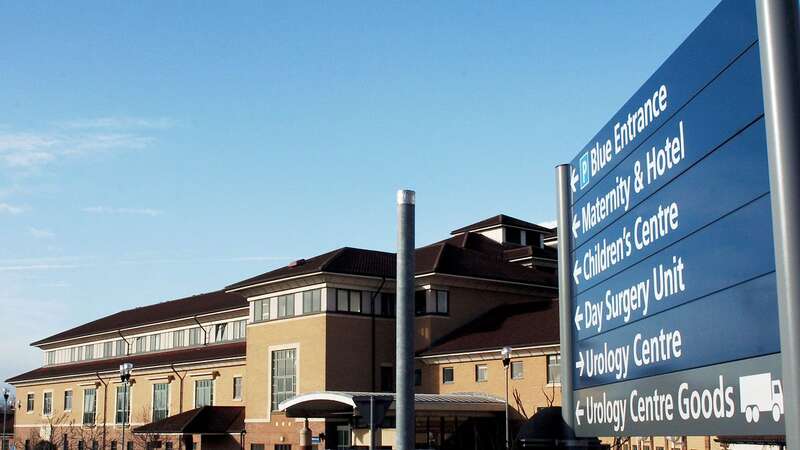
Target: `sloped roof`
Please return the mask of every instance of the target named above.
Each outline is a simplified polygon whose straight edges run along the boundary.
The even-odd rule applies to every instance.
[[[247,300],[237,294],[227,293],[223,291],[217,291],[174,300],[168,301],[122,311],[78,326],[32,343],[31,345],[35,346],[67,339],[139,326],[198,315],[245,307],[248,305]]]
[[[551,234],[554,230],[546,227],[509,216],[500,213],[499,215],[488,218],[452,231],[451,234],[454,235],[468,231],[472,231],[495,226],[503,225],[538,231],[547,234]]]
[[[415,257],[416,266],[415,273],[420,274],[436,273],[547,286],[555,286],[555,280],[552,274],[542,273],[511,263],[507,263],[494,254],[455,245],[446,240],[416,250]],[[396,278],[396,254],[392,253],[345,247],[340,249],[307,259],[300,264],[283,267],[228,286],[229,291],[272,281],[320,272],[392,278]]]
[[[503,252],[505,260],[508,260],[529,257],[557,260],[557,249],[550,247],[523,246],[518,248],[508,249]]]
[[[558,344],[559,340],[559,320],[558,301],[548,301],[528,302],[502,305],[492,309],[483,315],[438,340],[429,348],[419,353],[419,356],[429,356],[472,351],[495,350],[505,346],[516,347]]]
[[[176,364],[243,357],[247,354],[245,341],[231,343],[210,345],[199,347],[191,347],[165,352],[144,353],[115,358],[100,359],[75,363],[44,366],[8,379],[6,382],[11,383],[63,376],[68,376],[88,374],[118,370],[120,364],[124,362],[134,363],[134,377],[137,370],[169,364]]]
[[[238,434],[245,430],[245,408],[234,406],[205,406],[188,411],[145,425],[133,429],[133,434]]]

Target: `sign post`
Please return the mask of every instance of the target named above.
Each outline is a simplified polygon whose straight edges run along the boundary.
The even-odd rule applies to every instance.
[[[800,178],[800,129],[800,49],[797,44],[800,39],[800,26],[798,22],[798,5],[796,1],[758,0],[757,6],[759,41],[760,48],[772,202],[772,215],[774,235],[783,369],[784,400],[786,417],[786,441],[788,448],[800,448],[800,352],[800,287],[796,278],[800,265]]]
[[[800,285],[788,275],[800,272],[800,177],[800,66],[798,62],[798,6],[796,0],[759,0],[758,16],[753,2],[724,0],[656,71],[567,166],[557,167],[563,401],[565,422],[573,426],[578,436],[687,435],[771,435],[800,432],[797,409],[800,398]],[[800,447],[800,434],[786,435],[790,448]]]

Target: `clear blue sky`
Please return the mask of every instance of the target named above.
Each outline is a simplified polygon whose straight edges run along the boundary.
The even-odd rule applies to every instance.
[[[0,264],[0,299],[4,323],[0,330],[0,380],[39,366],[42,358],[29,342],[119,310],[215,289],[291,261],[347,245],[393,251],[395,244],[395,190],[406,187],[418,190],[417,231],[420,245],[443,238],[450,230],[501,212],[539,223],[554,220],[554,165],[569,161],[715,5],[716,1],[685,0],[665,2],[308,2],[254,3],[124,2],[5,2],[0,13]]]

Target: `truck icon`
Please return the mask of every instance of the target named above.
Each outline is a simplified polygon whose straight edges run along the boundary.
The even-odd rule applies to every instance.
[[[740,395],[740,406],[741,412],[745,413],[745,418],[748,423],[758,423],[761,412],[771,412],[774,421],[778,422],[784,411],[782,388],[780,379],[772,379],[771,373],[762,373],[740,377],[739,379]]]

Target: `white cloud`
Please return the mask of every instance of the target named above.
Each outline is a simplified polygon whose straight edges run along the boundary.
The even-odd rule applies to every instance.
[[[40,239],[45,240],[52,239],[56,236],[54,233],[48,230],[41,229],[33,227],[30,227],[28,231],[29,235],[30,235],[36,239]]]
[[[144,215],[153,217],[158,216],[163,214],[163,211],[151,208],[121,208],[102,206],[94,206],[90,207],[82,208],[85,213],[102,214],[107,214],[118,215],[122,214],[127,215]]]
[[[59,127],[70,129],[131,129],[135,128],[142,129],[166,129],[173,128],[176,124],[174,120],[169,118],[115,117],[99,117],[95,118],[88,118],[56,123]]]
[[[122,117],[103,117],[105,118],[87,119],[61,123],[47,129],[35,131],[17,131],[0,127],[0,164],[13,168],[33,168],[42,166],[67,156],[84,155],[107,151],[145,148],[155,142],[155,138],[136,130],[151,130],[171,128],[174,124],[171,119],[163,118],[154,119]]]
[[[0,203],[0,214],[4,214],[17,215],[23,212],[24,208],[6,203]]]
[[[557,226],[557,220],[548,220],[550,221],[545,221],[537,223],[540,224],[538,225],[548,228],[556,228]]]

